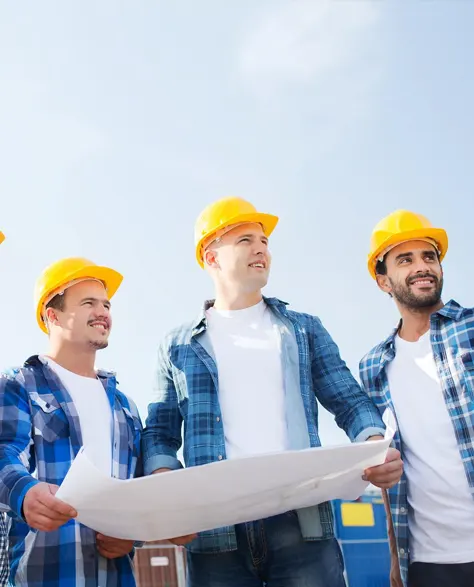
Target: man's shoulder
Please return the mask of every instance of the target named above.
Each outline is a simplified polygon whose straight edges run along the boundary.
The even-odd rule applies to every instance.
[[[7,367],[0,371],[0,385],[4,386],[10,384],[17,384],[23,387],[31,387],[31,383],[28,384],[29,381],[34,381],[30,378],[34,378],[34,374],[38,367],[36,365],[26,362],[24,365]]]
[[[324,332],[322,321],[320,317],[314,314],[293,310],[288,309],[287,313],[291,320],[299,325],[306,332],[311,335],[322,335]]]
[[[316,315],[296,310],[290,308],[288,303],[278,298],[272,297],[274,298],[265,298],[266,304],[277,311],[302,325],[307,327],[321,324],[320,318]]]
[[[360,365],[361,369],[366,369],[373,365],[374,363],[379,361],[383,354],[386,348],[388,339],[384,340],[376,345],[368,352],[364,355],[360,361]]]
[[[461,322],[464,321],[472,323],[474,319],[474,307],[464,307],[460,305],[453,301],[450,301],[445,307],[447,310],[449,315],[458,319],[457,322]]]
[[[394,335],[392,333],[388,338],[374,346],[370,351],[363,356],[359,363],[359,376],[365,386],[370,386],[371,382],[375,379],[380,372],[382,359],[384,354],[387,350],[387,348]]]

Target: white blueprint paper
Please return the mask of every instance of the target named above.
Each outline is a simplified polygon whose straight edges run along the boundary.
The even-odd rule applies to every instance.
[[[144,541],[162,540],[238,523],[260,519],[298,508],[310,506],[332,499],[355,499],[361,495],[369,484],[361,479],[365,468],[382,464],[395,431],[395,419],[388,409],[383,416],[387,427],[384,440],[373,441],[326,448],[322,447],[229,460],[128,480],[120,480],[108,477],[95,468],[83,450],[78,454],[56,496],[72,506],[78,511],[77,520],[96,531],[112,537]]]

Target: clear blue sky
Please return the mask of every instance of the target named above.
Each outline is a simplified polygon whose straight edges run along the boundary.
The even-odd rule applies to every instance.
[[[376,288],[365,267],[372,225],[392,210],[403,207],[425,214],[449,232],[450,248],[445,261],[445,300],[454,297],[467,306],[473,304],[472,252],[474,119],[473,114],[474,2],[459,0],[374,1],[352,0],[199,0],[123,2],[110,1],[0,3],[0,226],[8,237],[0,249],[2,328],[0,366],[14,365],[47,348],[47,339],[35,324],[32,296],[35,278],[48,263],[65,256],[83,255],[124,272],[124,283],[113,302],[114,322],[109,348],[98,356],[98,365],[117,370],[121,388],[135,399],[144,416],[150,398],[155,349],[166,330],[195,316],[212,286],[193,258],[193,223],[200,210],[211,201],[232,193],[248,198],[263,210],[280,215],[280,223],[271,240],[274,262],[271,280],[264,293],[290,301],[292,308],[320,315],[355,375],[360,357],[387,334],[398,319],[393,303]],[[320,420],[325,443],[341,442],[345,438],[325,413]]]

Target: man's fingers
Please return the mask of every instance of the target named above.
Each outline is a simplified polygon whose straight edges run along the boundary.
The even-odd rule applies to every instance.
[[[197,537],[197,534],[191,534],[193,535],[188,535],[171,539],[169,539],[169,542],[179,546],[189,543]]]
[[[113,555],[115,557],[120,556],[124,556],[132,551],[134,545],[134,541],[132,540],[119,539],[105,536],[99,533],[96,537],[96,541],[99,552],[103,551],[109,555]]]
[[[401,460],[397,458],[397,460],[390,461],[378,466],[366,469],[365,474],[366,476],[370,476],[372,477],[376,475],[381,477],[386,475],[397,474],[401,472],[403,468],[403,464]]]
[[[96,537],[97,542],[99,542],[105,544],[112,543],[116,541],[114,538],[103,535],[99,533]]]
[[[100,555],[108,559],[117,558],[118,555],[113,552],[106,549],[102,547],[98,546],[98,551]]]
[[[37,501],[32,508],[32,512],[31,512],[34,517],[39,516],[43,517],[51,521],[57,521],[58,523],[63,524],[70,520],[72,518],[70,516],[66,516],[58,513],[41,503]]]
[[[96,541],[109,544],[112,543],[125,545],[126,544],[128,545],[129,543],[133,545],[134,540],[126,539],[120,539],[108,536],[106,536],[100,533],[97,533],[96,537]]]
[[[120,539],[103,535],[99,533],[96,536],[97,543],[101,543],[105,546],[109,547],[114,544],[114,548],[123,549],[130,547],[130,549],[133,548],[134,541],[127,539]]]
[[[57,498],[51,493],[43,492],[38,498],[38,502],[53,512],[68,519],[73,518],[77,516],[77,511],[73,508],[61,500]]]
[[[401,455],[399,451],[397,449],[390,447],[387,452],[386,457],[386,463],[393,461],[401,461]]]
[[[30,518],[29,525],[41,531],[49,532],[55,530],[61,526],[64,522],[58,520],[54,520],[47,516],[39,513],[34,513],[36,514]]]

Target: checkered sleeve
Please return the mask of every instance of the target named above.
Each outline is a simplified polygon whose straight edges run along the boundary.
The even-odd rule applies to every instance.
[[[9,523],[7,515],[3,512],[0,512],[0,587],[5,587],[8,585],[9,577],[9,562],[8,543]]]
[[[23,500],[28,490],[39,482],[31,476],[27,468],[29,460],[31,439],[31,415],[27,393],[16,379],[9,376],[3,375],[0,379],[0,503],[6,504],[16,515],[22,518],[22,510]]]
[[[352,441],[363,441],[374,435],[383,435],[385,431],[385,426],[377,408],[354,378],[340,355],[338,347],[319,319],[315,317],[313,321],[313,338],[312,376],[317,398],[324,407],[333,414],[339,427],[343,429]]]
[[[154,400],[149,406],[148,415],[142,437],[142,446],[144,471],[147,475],[160,468],[179,469],[182,465],[177,457],[177,453],[182,443],[181,431],[182,417],[179,407],[178,398],[172,374],[169,357],[169,349],[164,342],[159,348],[155,379]]]

